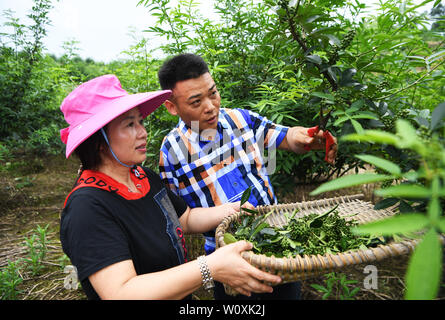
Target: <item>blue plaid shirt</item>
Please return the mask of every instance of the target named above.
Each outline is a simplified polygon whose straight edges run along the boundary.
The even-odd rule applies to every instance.
[[[275,161],[275,151],[287,133],[288,127],[277,125],[256,113],[241,109],[225,109],[220,109],[216,135],[212,141],[190,129],[181,119],[177,126],[165,137],[161,146],[159,167],[161,179],[172,191],[181,196],[191,208],[200,207],[212,207],[226,203],[239,201],[243,193],[249,186],[253,186],[251,195],[248,201],[254,206],[272,204],[277,202],[269,177],[269,173],[273,173]]]

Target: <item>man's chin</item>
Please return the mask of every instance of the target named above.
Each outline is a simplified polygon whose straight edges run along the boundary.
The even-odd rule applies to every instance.
[[[218,123],[218,119],[214,120],[216,121],[208,122],[208,121],[200,123],[199,131],[201,132],[207,130],[216,130],[217,128]]]
[[[204,129],[200,130],[200,136],[207,140],[214,140],[214,138],[217,132],[217,125],[212,126],[206,125]]]

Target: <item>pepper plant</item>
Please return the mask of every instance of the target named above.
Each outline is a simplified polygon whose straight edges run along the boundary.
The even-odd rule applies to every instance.
[[[361,133],[357,133],[344,136],[341,140],[363,143],[367,143],[391,146],[397,149],[408,151],[412,158],[417,162],[417,166],[404,172],[398,164],[383,158],[372,155],[357,155],[358,158],[378,169],[378,173],[366,173],[344,176],[323,184],[310,194],[316,195],[324,192],[368,183],[393,182],[388,186],[376,190],[375,194],[384,198],[387,203],[389,199],[395,199],[412,201],[415,206],[409,206],[410,210],[379,221],[362,225],[354,229],[356,233],[362,234],[385,235],[396,235],[410,233],[419,233],[420,240],[410,259],[406,275],[406,299],[433,299],[437,294],[440,284],[442,264],[442,245],[444,237],[440,234],[445,232],[445,218],[443,214],[443,207],[445,203],[445,152],[443,119],[445,115],[445,102],[434,109],[429,126],[432,133],[430,137],[425,137],[421,130],[416,130],[410,122],[400,119],[395,122],[396,132],[392,133],[379,130],[365,130]]]
[[[282,68],[283,80],[310,84],[296,101],[294,109],[299,111],[293,115],[303,124],[300,113],[318,113],[321,117],[323,110],[330,111],[331,120],[327,127],[336,137],[354,132],[359,133],[366,129],[384,128],[391,130],[396,119],[423,118],[419,109],[424,107],[425,103],[418,103],[420,99],[436,96],[433,94],[422,94],[419,90],[426,79],[440,74],[445,62],[443,46],[439,44],[436,51],[431,51],[423,37],[420,25],[424,25],[426,17],[415,12],[423,5],[433,1],[425,1],[420,4],[415,4],[411,1],[380,1],[375,17],[362,15],[368,9],[365,1],[322,0],[266,0],[276,11],[281,33],[287,35],[289,46],[293,47],[290,63],[294,67]],[[309,172],[316,178],[322,171],[327,178],[344,175],[348,170],[360,168],[352,155],[359,152],[366,152],[377,156],[382,150],[361,150],[359,145],[344,145],[344,152],[339,153],[335,167],[328,169],[309,153],[293,169],[300,181]],[[401,155],[390,150],[385,150],[387,160],[399,159]],[[408,157],[399,165],[404,169],[412,165]],[[439,94],[443,85],[434,86],[434,91]],[[440,98],[430,106],[438,103]],[[437,6],[437,0],[433,6]]]

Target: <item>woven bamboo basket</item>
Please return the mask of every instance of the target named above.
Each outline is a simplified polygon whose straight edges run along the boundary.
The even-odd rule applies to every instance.
[[[293,258],[279,258],[256,254],[251,251],[242,252],[242,257],[255,267],[268,272],[280,275],[285,283],[308,279],[326,273],[353,265],[362,264],[391,257],[407,254],[414,250],[419,240],[407,240],[402,242],[391,243],[361,250],[354,250],[336,254],[314,255],[297,255]],[[264,206],[257,207],[258,214],[263,215],[273,210],[266,220],[271,226],[283,226],[286,222],[284,212],[290,214],[297,208],[296,217],[301,217],[313,213],[321,214],[338,204],[337,212],[347,220],[353,219],[361,224],[389,217],[396,213],[395,207],[375,211],[372,203],[363,201],[364,195],[345,196],[305,202]],[[230,230],[231,223],[240,217],[240,212],[225,218],[216,229],[216,248],[226,245],[224,241],[224,233]],[[234,295],[238,293],[228,286],[224,285],[227,294]]]

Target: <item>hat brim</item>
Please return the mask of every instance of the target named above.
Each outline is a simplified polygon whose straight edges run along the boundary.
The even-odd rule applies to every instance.
[[[171,95],[171,90],[163,90],[161,91],[133,94],[124,96],[107,103],[103,110],[70,130],[67,141],[66,148],[66,158],[68,158],[75,149],[84,141],[107,124],[119,116],[135,107],[139,107],[142,117],[145,118],[165,102]]]

